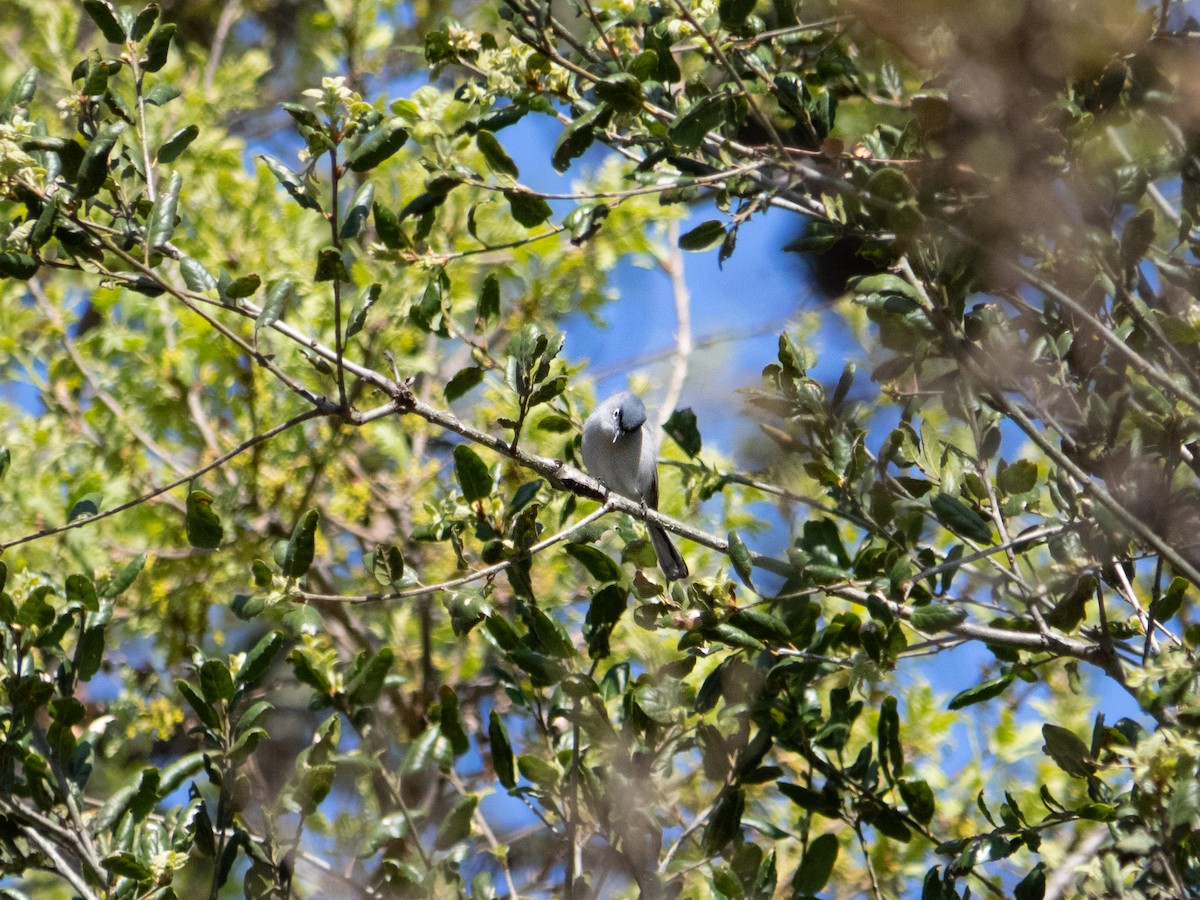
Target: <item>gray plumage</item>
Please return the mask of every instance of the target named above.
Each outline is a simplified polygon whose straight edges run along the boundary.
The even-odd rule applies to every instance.
[[[657,443],[650,429],[646,427],[647,415],[644,404],[635,394],[626,391],[610,397],[595,408],[584,423],[581,449],[584,462],[590,474],[611,490],[656,511],[658,506]],[[648,532],[661,568],[668,580],[677,580],[687,577],[688,571],[685,561],[665,530],[655,524],[647,523]]]

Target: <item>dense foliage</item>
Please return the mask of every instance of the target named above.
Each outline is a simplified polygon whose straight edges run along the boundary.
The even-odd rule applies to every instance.
[[[1187,6],[1114,0],[754,2],[504,1],[475,9],[366,0],[237,4],[125,7],[102,0],[10,0],[0,32],[0,410],[0,859],[3,896],[671,896],[1178,897],[1200,895],[1200,703],[1193,598],[1200,583],[1200,58]],[[617,262],[637,258],[673,276],[684,307],[683,251],[729,260],[768,209],[795,216],[798,237],[779,252],[803,255],[873,370],[817,380],[811,316],[786,329],[746,398],[763,438],[741,464],[703,444],[704,415],[667,408],[662,514],[604,492],[578,469],[579,426],[595,397],[563,352],[567,314],[605,315]],[[569,196],[527,186],[508,137],[533,121],[557,135],[545,166],[577,178]],[[653,519],[680,535],[693,577],[664,584],[640,520]],[[766,500],[796,523],[783,553],[752,553]],[[945,660],[979,669],[969,688],[944,697],[924,677]],[[693,361],[682,326],[665,392],[672,407]],[[1091,694],[1116,687],[1139,715],[1107,721]],[[399,91],[394,74],[428,65],[431,84]]]

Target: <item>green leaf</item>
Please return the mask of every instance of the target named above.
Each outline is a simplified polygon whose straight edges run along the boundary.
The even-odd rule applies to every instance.
[[[285,576],[291,578],[301,578],[306,574],[313,561],[315,550],[315,535],[320,516],[316,509],[310,509],[301,518],[295,527],[287,544],[284,560],[281,567]]]
[[[507,790],[516,787],[516,779],[512,746],[505,725],[496,710],[492,709],[489,717],[488,736],[491,749],[492,764],[498,780]]]
[[[153,876],[151,869],[137,858],[133,853],[126,851],[121,851],[105,857],[101,862],[104,869],[116,876],[130,879],[136,882],[146,882],[151,880]],[[99,6],[98,0],[92,0]]]
[[[1086,743],[1071,730],[1047,722],[1041,727],[1045,742],[1042,749],[1065,773],[1076,777],[1086,777],[1092,775],[1096,767]]]
[[[179,205],[179,190],[184,184],[184,177],[177,172],[173,172],[165,190],[160,193],[150,209],[150,216],[146,222],[146,243],[153,247],[161,247],[169,241],[175,233],[175,211]]]
[[[669,129],[670,139],[677,148],[686,153],[696,150],[710,134],[715,133],[728,117],[729,97],[721,93],[714,93],[699,100],[680,118]]]
[[[210,658],[204,661],[199,672],[201,691],[207,703],[215,708],[233,698],[235,687],[228,667],[223,660]]]
[[[73,505],[68,515],[67,519],[68,523],[80,518],[93,516],[99,513],[102,496],[101,492],[90,492],[77,500]]]
[[[204,549],[213,549],[219,547],[223,538],[223,531],[220,519],[212,507],[213,497],[202,490],[193,490],[187,495],[186,510],[186,535],[191,546]]]
[[[80,638],[76,651],[76,675],[81,682],[87,682],[98,672],[102,664],[105,645],[106,629],[104,625],[97,625],[85,629]]]
[[[201,722],[206,726],[215,731],[220,729],[220,721],[214,708],[207,702],[202,694],[188,681],[180,679],[176,683],[181,694],[196,713]]]
[[[508,199],[513,217],[517,222],[526,228],[533,228],[546,221],[552,214],[552,210],[546,200],[539,196],[522,191],[510,190],[505,190],[504,195]]]
[[[0,592],[3,592],[7,580],[8,570],[7,564],[0,560]]]
[[[358,190],[344,218],[340,234],[342,240],[351,240],[357,237],[362,231],[366,223],[373,204],[375,189],[374,182],[366,181]]]
[[[921,779],[903,779],[898,782],[900,794],[908,809],[909,815],[923,824],[929,824],[935,812],[935,800],[933,792],[927,782]]]
[[[404,562],[401,550],[394,545],[381,543],[377,545],[373,554],[371,570],[376,582],[385,587],[391,587],[399,584],[404,574]]]
[[[617,113],[632,114],[641,110],[644,100],[642,85],[636,77],[629,73],[618,73],[597,83],[595,89],[598,99],[607,104]]]
[[[11,278],[21,281],[25,281],[35,276],[41,264],[31,254],[8,251],[2,251],[0,255],[0,276]]]
[[[264,678],[283,643],[283,636],[281,632],[273,630],[264,635],[246,655],[237,674],[237,681],[239,689],[244,689],[254,687]]]
[[[682,250],[697,252],[708,250],[715,246],[725,239],[726,226],[719,220],[709,220],[681,235],[678,240],[678,245]]]
[[[365,325],[367,314],[372,307],[377,301],[381,293],[381,283],[374,282],[360,290],[351,311],[343,340],[347,341],[362,330]]]
[[[728,620],[730,625],[750,635],[763,641],[771,641],[779,643],[787,643],[791,635],[791,631],[782,619],[759,608],[747,608],[736,611]]]
[[[835,834],[825,833],[811,841],[792,880],[792,890],[798,894],[814,895],[822,890],[832,873],[839,851],[839,843]]]
[[[1013,889],[1014,900],[1044,900],[1046,887],[1045,862],[1039,862],[1034,867]]]
[[[543,790],[549,790],[557,784],[561,773],[554,765],[538,756],[530,754],[522,754],[518,759],[518,768],[521,775]]]
[[[109,157],[119,138],[127,127],[126,122],[116,121],[104,126],[88,146],[80,163],[76,187],[77,196],[88,199],[98,193],[103,186],[108,176]]]
[[[222,272],[222,277],[218,281],[218,290],[223,299],[232,300],[247,298],[253,295],[261,285],[261,280],[259,276],[253,273],[233,279],[229,277],[228,273]]]
[[[297,125],[312,130],[320,130],[322,126],[320,119],[314,111],[308,107],[298,103],[283,102],[278,105],[290,115]]]
[[[482,323],[490,324],[498,320],[500,313],[500,293],[499,280],[495,273],[489,273],[484,280],[481,290],[477,308],[477,317]]]
[[[973,704],[990,700],[1003,693],[1013,681],[1014,676],[1010,673],[989,680],[970,688],[963,690],[952,698],[948,705],[949,710],[957,710]]]
[[[931,603],[926,605],[915,607],[909,620],[913,627],[923,632],[932,633],[949,630],[962,623],[967,617],[967,612],[961,606],[943,603]]]
[[[727,787],[721,793],[710,816],[704,831],[702,844],[705,854],[712,856],[721,851],[740,831],[745,802],[745,792],[739,787]]]
[[[481,129],[476,133],[475,138],[478,148],[484,157],[488,165],[496,174],[507,176],[514,179],[519,178],[519,169],[503,148],[493,133],[487,130]]]
[[[458,698],[454,691],[448,685],[442,685],[438,692],[439,702],[438,721],[441,732],[450,744],[453,754],[457,757],[466,754],[470,749],[469,737],[462,723]]]
[[[977,512],[948,493],[939,492],[932,498],[931,505],[934,513],[940,523],[957,535],[981,543],[990,543],[992,539],[991,524]]]
[[[373,206],[376,233],[384,246],[390,250],[399,250],[409,246],[408,240],[400,225],[399,220],[396,215],[390,208],[383,206],[376,202]]]
[[[283,312],[285,306],[292,296],[294,289],[292,281],[287,278],[283,278],[273,284],[267,293],[261,310],[255,322],[254,333],[256,342],[258,333],[262,328],[268,328],[276,322]]]
[[[331,281],[348,282],[349,277],[342,251],[336,247],[331,245],[321,248],[318,252],[318,259],[313,278],[316,282]]]
[[[90,612],[99,612],[99,599],[92,581],[86,576],[79,574],[70,574],[65,581],[66,597],[69,603],[76,603],[84,609]],[[2,589],[4,579],[0,576],[0,589]]]
[[[597,582],[615,582],[619,580],[621,575],[620,566],[606,554],[597,548],[588,544],[580,543],[568,543],[565,548],[566,552],[580,563]]]
[[[469,366],[456,373],[445,386],[444,395],[447,402],[453,402],[460,398],[483,381],[485,371],[479,366]]]
[[[83,5],[86,12],[95,23],[108,41],[115,44],[124,44],[127,38],[126,32],[121,26],[109,4],[100,0],[84,0]]]
[[[145,102],[150,105],[157,106],[162,106],[181,95],[181,90],[173,85],[163,84],[158,84],[145,94]]]
[[[175,23],[168,22],[160,25],[148,42],[146,56],[142,66],[145,72],[158,72],[166,63],[172,38],[176,30]]]
[[[131,38],[135,41],[140,41],[146,37],[159,17],[160,9],[157,3],[151,2],[138,13],[134,21],[134,25],[130,32]]]
[[[487,466],[471,447],[465,444],[459,444],[454,448],[455,472],[465,500],[469,503],[474,503],[489,497],[492,486],[492,479]]]
[[[42,629],[47,628],[55,621],[55,612],[53,607],[45,600],[51,589],[44,585],[33,590],[18,610],[14,619],[14,624],[26,628],[33,628]]]
[[[369,132],[363,140],[346,158],[346,166],[357,173],[365,172],[376,167],[400,150],[408,139],[408,132],[403,126],[403,120],[399,118],[390,118]]]
[[[473,796],[466,796],[459,799],[443,819],[438,828],[434,840],[434,849],[439,850],[446,850],[463,841],[470,835],[472,817],[479,799]]]
[[[610,651],[609,640],[612,632],[627,608],[629,592],[619,584],[611,583],[606,585],[592,597],[586,616],[583,631],[583,637],[587,644],[589,656],[595,660],[608,656]]]
[[[302,208],[308,209],[321,213],[322,209],[320,203],[307,193],[303,184],[300,179],[278,160],[266,154],[259,154],[258,157],[266,166],[279,183]]]
[[[218,289],[217,279],[199,262],[188,256],[182,255],[179,261],[181,274],[188,289],[194,292],[200,293]]]
[[[1120,260],[1122,268],[1129,269],[1137,266],[1150,248],[1155,236],[1155,214],[1153,208],[1147,207],[1128,221],[1123,232],[1120,248]]]
[[[594,143],[596,130],[605,128],[612,109],[603,105],[597,105],[576,119],[566,127],[558,139],[552,153],[552,166],[560,173],[565,172],[570,166],[570,162],[582,155]]]
[[[698,428],[696,415],[691,408],[673,410],[663,428],[690,458],[696,458],[702,449],[702,441]]]
[[[889,695],[882,701],[877,727],[878,747],[878,757],[889,775],[889,780],[901,775],[904,765],[903,749],[900,738],[900,725],[896,697]]]
[[[4,107],[0,107],[0,114],[4,114],[18,107],[25,107],[31,102],[35,94],[39,71],[37,67],[30,67],[23,72],[14,82],[5,101]]]
[[[144,567],[147,559],[147,553],[141,553],[132,560],[115,575],[107,583],[101,590],[101,596],[105,599],[115,599],[131,586]]]
[[[391,669],[395,658],[394,651],[387,647],[383,647],[376,653],[370,655],[356,674],[347,684],[345,691],[350,703],[356,706],[370,706],[376,702],[381,694],[387,675]]]
[[[997,484],[1004,493],[1010,495],[1021,494],[1031,491],[1036,485],[1038,474],[1037,464],[1028,460],[1018,460],[1018,461],[997,471]]]
[[[752,564],[750,551],[737,531],[730,531],[727,536],[729,557],[735,571],[744,584],[752,588]]]

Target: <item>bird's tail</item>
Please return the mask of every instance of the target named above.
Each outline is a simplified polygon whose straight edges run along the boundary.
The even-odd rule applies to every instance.
[[[650,524],[647,529],[658,559],[660,567],[669,581],[676,581],[687,577],[689,573],[688,568],[680,552],[674,544],[666,531],[657,525]]]

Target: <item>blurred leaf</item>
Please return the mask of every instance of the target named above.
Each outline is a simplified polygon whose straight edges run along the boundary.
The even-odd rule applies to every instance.
[[[644,100],[642,86],[636,76],[623,72],[608,77],[596,83],[595,88],[597,97],[618,113],[631,114],[641,111]]]
[[[361,143],[346,157],[346,166],[354,172],[365,172],[376,167],[400,150],[408,139],[408,132],[403,126],[403,119],[393,118],[384,122],[368,133]]]
[[[929,824],[935,812],[935,800],[933,792],[927,782],[921,779],[901,779],[898,783],[900,794],[908,809],[909,815],[922,824]]]
[[[792,889],[799,894],[816,894],[823,888],[831,875],[838,855],[839,845],[836,835],[828,833],[819,836],[811,841],[792,880]]]
[[[99,513],[102,500],[102,494],[98,492],[90,492],[76,500],[68,514],[67,521],[71,522],[79,518],[94,516]]]
[[[265,164],[270,172],[293,199],[303,208],[312,210],[319,213],[323,211],[319,202],[309,195],[300,179],[278,160],[266,154],[259,154],[258,158]]]
[[[90,198],[99,192],[108,176],[109,158],[119,138],[126,128],[126,123],[118,121],[105,125],[87,147],[79,167],[76,191],[80,198]]]
[[[340,234],[341,240],[351,240],[358,237],[366,223],[374,202],[375,184],[368,180],[361,185],[344,217]]]
[[[482,129],[475,133],[476,144],[487,162],[488,166],[498,175],[503,175],[515,179],[519,177],[519,169],[503,148],[500,143],[490,131]]]
[[[146,46],[146,56],[143,65],[143,69],[148,72],[157,72],[165,65],[167,60],[171,41],[176,31],[176,23],[167,22],[161,24],[155,31]]]
[[[447,402],[453,402],[467,393],[483,381],[485,371],[479,366],[469,366],[457,372],[444,387],[444,395]]]
[[[484,500],[490,495],[492,487],[492,478],[487,466],[468,444],[459,444],[454,447],[455,472],[466,503],[474,503]]]
[[[568,554],[577,560],[597,582],[617,582],[621,576],[620,566],[613,560],[596,547],[586,544],[572,542],[567,544],[564,548]]]
[[[960,692],[952,698],[947,707],[951,710],[957,710],[973,704],[993,699],[1003,693],[1013,681],[1014,676],[1009,673],[989,680]]]
[[[83,7],[89,16],[99,28],[106,40],[111,43],[120,45],[125,43],[127,36],[125,31],[121,26],[108,3],[103,0],[83,0]]]
[[[404,560],[400,549],[391,544],[377,544],[372,559],[372,574],[378,584],[385,587],[393,587],[399,584],[404,574]]]
[[[256,686],[266,675],[275,657],[283,645],[283,636],[281,632],[273,630],[264,635],[246,655],[237,674],[238,689],[244,689]]]
[[[691,408],[673,411],[663,428],[690,458],[696,458],[701,451],[702,445],[695,414]]]
[[[931,506],[939,522],[955,534],[980,543],[990,543],[992,539],[991,524],[974,510],[949,494],[940,491],[932,498]]]
[[[320,516],[316,509],[310,509],[299,519],[287,544],[285,557],[281,567],[285,576],[291,578],[300,578],[307,574],[315,555],[315,535]]]
[[[179,172],[174,172],[165,188],[154,202],[147,223],[147,244],[152,247],[161,247],[169,242],[173,236],[179,196],[182,184],[182,177]]]
[[[749,587],[753,588],[752,579],[752,559],[750,551],[737,531],[730,531],[727,536],[730,560],[738,577]]]
[[[711,855],[719,852],[740,833],[741,823],[745,802],[745,795],[743,789],[727,787],[720,794],[706,825],[703,835],[702,844],[704,852]]]
[[[156,155],[157,161],[162,164],[169,164],[175,161],[199,135],[199,127],[192,124],[184,127],[171,134],[160,146]]]
[[[471,795],[459,798],[439,824],[434,840],[434,849],[439,850],[446,850],[469,837],[471,829],[471,820],[479,799]]]
[[[552,210],[546,200],[539,196],[522,191],[512,190],[505,190],[504,195],[508,199],[513,217],[517,222],[526,228],[533,228],[549,219],[552,214]]]
[[[511,789],[516,786],[516,777],[514,768],[513,751],[506,728],[501,718],[493,708],[489,716],[488,736],[491,749],[493,767],[500,783],[506,788]]]
[[[380,295],[382,287],[380,283],[373,282],[360,291],[351,310],[344,337],[344,341],[348,341],[352,337],[361,332],[366,322],[367,314],[377,301]]]
[[[254,333],[256,342],[258,333],[262,328],[268,328],[276,322],[282,314],[287,303],[293,295],[294,287],[291,279],[283,278],[273,284],[267,293],[260,313],[255,322]]]
[[[1095,763],[1091,758],[1088,748],[1084,741],[1070,730],[1051,723],[1043,723],[1042,732],[1045,742],[1042,749],[1066,774],[1076,777],[1087,777],[1095,771]]]
[[[223,530],[220,519],[212,508],[213,500],[212,496],[201,490],[193,490],[188,493],[186,507],[186,533],[191,546],[204,549],[213,549],[219,547],[223,538]]]
[[[720,243],[724,239],[726,232],[726,226],[719,220],[708,220],[679,236],[678,245],[683,250],[698,252],[708,250]]]
[[[910,618],[910,622],[914,628],[927,633],[935,633],[952,629],[967,619],[967,611],[960,606],[944,603],[931,603],[926,605],[915,607]]]

